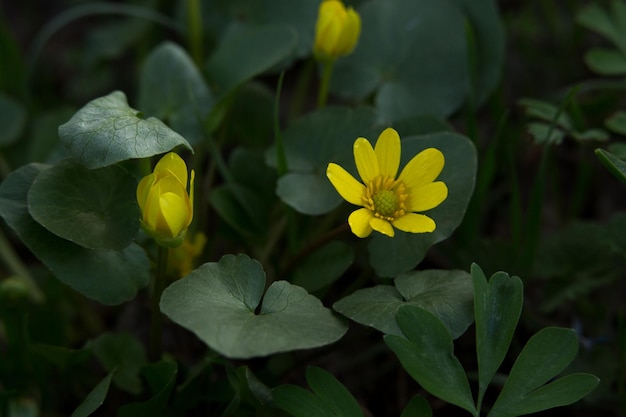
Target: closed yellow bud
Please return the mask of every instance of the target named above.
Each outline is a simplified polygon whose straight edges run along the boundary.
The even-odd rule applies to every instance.
[[[359,39],[361,28],[361,22],[359,14],[351,7],[346,9],[343,3],[338,0],[325,0],[320,5],[316,27],[316,31],[313,52],[318,59],[325,60],[333,60],[341,56],[349,54],[353,51]]]
[[[187,190],[187,167],[184,161],[175,153],[168,153],[158,162],[152,173],[141,180],[137,188],[137,200],[142,213],[141,224],[144,230],[152,236],[160,245],[168,247],[177,247],[183,242],[188,228],[193,218],[193,186],[195,173],[192,169],[189,187],[189,194]]]

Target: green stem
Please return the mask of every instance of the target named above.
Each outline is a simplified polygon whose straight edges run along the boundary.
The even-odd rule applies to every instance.
[[[318,97],[318,101],[317,104],[318,108],[323,108],[326,104],[330,85],[330,81],[332,77],[333,68],[334,60],[324,60],[322,63],[322,75]]]
[[[288,168],[285,150],[280,127],[279,116],[280,104],[280,96],[282,89],[283,81],[285,72],[283,70],[279,76],[275,101],[274,112],[274,131],[277,165],[278,177],[282,176],[287,173]]]
[[[160,359],[162,355],[162,315],[160,309],[160,299],[166,284],[166,274],[168,253],[169,249],[159,245],[158,247],[156,269],[154,277],[152,295],[151,319],[150,338],[150,360],[155,361]]]
[[[190,52],[193,59],[197,66],[200,67],[203,59],[203,43],[201,3],[199,0],[187,0],[188,26],[188,39]]]

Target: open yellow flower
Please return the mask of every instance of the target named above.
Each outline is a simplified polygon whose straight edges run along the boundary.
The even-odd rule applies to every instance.
[[[328,59],[332,60],[344,55],[350,54],[356,45],[360,36],[361,26],[360,16],[352,7],[346,8],[342,2],[338,0],[325,0],[320,4],[313,49],[315,56],[319,59]]]
[[[367,139],[360,137],[354,143],[353,149],[356,166],[363,183],[360,182],[338,164],[330,163],[327,168],[327,177],[338,192],[347,202],[363,207],[349,214],[348,222],[353,233],[359,237],[368,237],[373,229],[389,237],[394,237],[394,227],[402,231],[413,233],[422,233],[433,232],[436,227],[434,220],[426,215],[417,213],[429,210],[439,205],[447,198],[448,188],[443,181],[434,181],[440,174],[444,166],[444,155],[438,149],[430,148],[424,150],[411,159],[398,176],[401,151],[400,137],[394,129],[388,127],[380,134],[374,149]]]
[[[139,183],[137,189],[137,200],[142,213],[141,226],[148,233],[162,246],[171,247],[179,246],[184,240],[186,232],[193,218],[193,186],[195,173],[192,169],[189,186],[190,192],[187,192],[187,167],[182,158],[175,153],[170,152],[161,158],[154,168],[153,173],[143,178]]]

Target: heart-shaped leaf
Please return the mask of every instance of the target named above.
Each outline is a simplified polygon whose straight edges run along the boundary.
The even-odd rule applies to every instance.
[[[402,275],[394,280],[395,287],[384,285],[359,290],[335,303],[332,309],[361,324],[373,327],[384,333],[401,335],[402,332],[396,321],[396,314],[401,307],[405,305],[418,306],[429,311],[440,319],[449,330],[453,338],[459,337],[473,321],[472,310],[473,306],[472,289],[470,275],[464,271],[427,270],[413,272]]]
[[[140,213],[136,201],[136,180],[128,172],[117,166],[111,166],[94,170],[90,170],[70,159],[62,162],[40,173],[35,180],[28,193],[29,212],[35,220],[56,235],[89,249],[108,250],[120,250],[130,245],[138,230]]]
[[[192,331],[211,348],[230,358],[250,358],[279,352],[317,347],[331,343],[341,338],[348,327],[322,305],[320,301],[302,288],[292,285],[285,281],[276,281],[269,286],[260,305],[265,285],[265,274],[260,264],[245,255],[226,255],[217,263],[206,263],[184,278],[174,283],[165,290],[161,299],[161,310],[175,322]]]
[[[150,267],[148,258],[144,250],[134,243],[121,251],[102,251],[90,250],[63,239],[50,232],[34,220],[28,211],[27,198],[28,191],[38,175],[49,166],[38,164],[30,164],[19,169],[8,176],[0,186],[0,214],[28,248],[49,268],[58,279],[86,296],[104,304],[113,305],[132,299],[138,290],[148,284]]]
[[[452,340],[446,327],[438,318],[428,311],[416,306],[404,306],[398,310],[397,317],[398,323],[406,338],[395,335],[388,335],[384,336],[385,343],[392,349],[409,375],[429,392],[445,401],[463,408],[472,414],[477,415],[469,385],[464,369],[454,354]]]
[[[98,168],[114,164],[128,159],[143,158],[167,152],[180,145],[192,150],[188,142],[179,134],[168,127],[160,120],[152,117],[144,120],[139,111],[129,107],[125,94],[120,91],[116,91],[106,96],[94,99],[83,107],[66,123],[59,127],[59,134],[61,141],[69,150],[72,156],[89,169]]]

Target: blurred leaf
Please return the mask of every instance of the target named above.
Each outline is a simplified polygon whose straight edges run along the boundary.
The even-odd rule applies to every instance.
[[[167,409],[168,401],[175,383],[178,369],[176,362],[168,359],[164,359],[159,362],[145,365],[142,369],[142,373],[146,379],[150,388],[152,395],[150,399],[144,402],[126,404],[121,407],[116,414],[117,417],[125,417],[148,416],[152,417],[169,416]]]
[[[146,59],[143,65],[140,79],[138,105],[146,115],[155,117],[166,122],[173,129],[194,145],[204,140],[204,122],[210,112],[214,99],[197,67],[184,49],[172,42],[164,42],[154,49]]]
[[[610,137],[608,132],[601,129],[590,129],[580,132],[572,132],[573,138],[581,142],[589,141],[602,142],[608,141]]]
[[[523,98],[517,101],[519,105],[525,108],[526,115],[532,118],[536,118],[552,124],[556,117],[559,110],[559,108],[553,104],[548,102],[529,98]],[[573,126],[572,121],[567,113],[561,112],[556,120],[556,125],[561,127],[567,131],[573,131]]]
[[[626,253],[626,212],[620,212],[615,214],[611,217],[607,226],[608,233],[612,244],[617,252],[624,256]]]
[[[278,180],[277,194],[285,203],[302,213],[312,215],[324,214],[339,206],[341,199],[326,177],[326,169],[329,162],[335,162],[347,168],[355,166],[352,155],[353,143],[360,136],[375,138],[381,131],[376,114],[369,108],[359,108],[355,110],[347,108],[327,107],[300,118],[286,129],[283,134],[289,172]],[[269,165],[276,166],[275,151],[273,147],[267,154]]]
[[[424,149],[431,147],[439,149],[445,155],[445,166],[437,180],[445,182],[449,190],[447,199],[439,206],[424,213],[435,220],[436,229],[433,233],[413,234],[396,230],[393,239],[378,233],[374,234],[368,246],[370,257],[370,262],[380,277],[393,277],[412,269],[422,260],[431,246],[447,238],[460,224],[474,189],[477,161],[476,151],[472,142],[464,136],[447,132],[442,132],[423,136],[402,138],[401,168],[414,156]],[[354,174],[356,170],[343,166]]]
[[[407,338],[395,335],[385,335],[384,340],[388,347],[394,352],[409,375],[431,394],[445,401],[458,406],[476,416],[476,411],[465,371],[453,352],[453,344],[448,330],[438,318],[428,311],[416,306],[403,306],[397,313],[398,324]]]
[[[167,152],[180,145],[192,149],[187,141],[156,118],[143,119],[140,112],[128,106],[125,94],[120,91],[116,91],[106,96],[92,100],[78,111],[69,121],[59,127],[59,135],[63,144],[67,147],[72,155],[88,168],[92,169],[111,165],[121,161],[136,158],[143,158]]]
[[[0,147],[7,146],[14,143],[21,135],[26,125],[27,117],[27,112],[23,105],[0,91],[0,126],[3,126],[0,130]]]
[[[106,250],[121,250],[130,245],[139,228],[140,213],[136,201],[136,181],[133,176],[118,166],[111,166],[95,170],[90,170],[70,159],[48,169],[38,175],[28,193],[28,204],[30,214],[37,222],[56,235],[89,249]]]
[[[616,177],[623,182],[626,183],[626,162],[609,152],[605,150],[597,148],[594,152],[602,164]]]
[[[72,414],[71,417],[86,417],[90,415],[102,405],[107,395],[113,375],[115,371],[112,371],[94,387],[83,401]]]
[[[215,90],[219,96],[224,96],[234,88],[274,67],[290,55],[297,43],[297,35],[291,27],[284,25],[264,25],[262,26],[237,26],[232,28],[220,41],[217,48],[211,56],[206,67],[207,73],[211,82],[215,84]]]
[[[27,150],[23,164],[35,162],[55,163],[67,157],[68,153],[66,149],[59,140],[58,133],[58,126],[70,119],[75,112],[72,108],[66,107],[59,107],[39,114],[33,119],[31,127],[31,134],[27,145]]]
[[[38,417],[40,414],[38,403],[34,398],[24,397],[17,398],[10,398],[8,401],[8,408],[7,406],[8,416],[6,417]]]
[[[560,145],[562,143],[565,136],[565,132],[556,126],[551,126],[550,124],[541,122],[531,122],[526,125],[527,132],[533,137],[535,143],[538,144]]]
[[[137,339],[127,333],[116,334],[108,333],[104,333],[93,341],[93,350],[94,354],[102,364],[105,369],[110,372],[115,371],[113,377],[113,382],[120,388],[130,393],[137,395],[142,392],[142,385],[139,374],[141,368],[147,361],[144,349]]]
[[[57,367],[62,370],[66,370],[71,367],[85,362],[90,357],[92,352],[90,347],[85,347],[81,349],[71,349],[59,346],[40,344],[35,344],[30,347],[31,352],[43,358]]]
[[[503,272],[494,273],[488,282],[483,272],[478,265],[473,264],[471,268],[474,290],[474,306],[476,330],[476,350],[478,359],[479,381],[479,399],[483,397],[484,393],[504,359],[511,343],[522,310],[523,298],[523,282],[517,277],[511,277]]]
[[[619,0],[612,0],[610,4],[610,11],[599,3],[589,3],[577,14],[576,19],[579,24],[602,35],[612,42],[624,53],[626,53],[626,4]]]
[[[613,49],[599,48],[593,48],[585,53],[584,58],[586,65],[593,71],[601,75],[608,76],[626,75],[626,56],[619,51]]]
[[[267,290],[260,305],[265,285],[265,274],[260,264],[245,255],[226,255],[217,263],[206,263],[194,271],[183,280],[175,282],[165,290],[161,299],[161,310],[175,322],[192,331],[211,348],[230,358],[248,358],[267,355],[278,352],[317,347],[331,343],[341,338],[348,328],[317,300],[301,288],[284,281],[274,281]]]
[[[414,396],[409,402],[402,413],[400,417],[432,417],[432,410],[427,400],[420,396]]]
[[[92,26],[85,34],[84,46],[81,50],[82,54],[83,64],[86,68],[93,68],[102,61],[107,61],[119,58],[130,48],[135,44],[140,43],[141,39],[146,36],[149,28],[149,22],[145,19],[118,18],[100,23],[96,26]]]
[[[395,287],[379,285],[375,287],[358,290],[334,304],[332,309],[361,324],[369,326],[387,334],[401,335],[402,332],[396,321],[396,314],[402,306],[409,305],[420,307],[430,312],[443,322],[454,339],[463,334],[473,320],[472,307],[472,289],[470,275],[464,271],[427,270],[407,273],[400,276],[394,280]]]
[[[352,54],[337,61],[331,84],[331,91],[344,96],[359,100],[375,92],[375,104],[381,114],[390,120],[397,120],[416,115],[448,116],[458,108],[467,95],[469,76],[464,16],[452,2],[432,2],[425,0],[372,0],[363,4],[358,10],[361,16],[363,29],[357,47]]]
[[[259,82],[250,82],[245,84],[238,90],[233,102],[230,107],[228,115],[222,127],[224,140],[229,143],[236,144],[247,147],[266,149],[273,141],[273,134],[274,96],[274,92],[264,85]]]
[[[306,379],[313,393],[293,385],[282,385],[275,388],[272,393],[275,404],[295,417],[337,416],[348,417],[363,417],[363,413],[358,403],[344,385],[339,382],[333,375],[318,367],[310,366],[306,372]]]
[[[609,129],[614,132],[622,135],[626,135],[626,112],[619,110],[612,114],[605,122],[605,126]]]
[[[115,305],[134,298],[138,290],[146,286],[149,280],[149,261],[144,250],[134,243],[122,251],[97,251],[84,248],[51,233],[33,219],[29,213],[27,203],[27,193],[37,176],[49,167],[39,164],[31,164],[17,170],[7,177],[0,186],[0,214],[28,248],[47,266],[58,279],[86,296],[104,304]]]
[[[544,385],[565,369],[574,358],[578,350],[578,341],[574,330],[553,327],[549,327],[541,330],[531,337],[515,362],[500,394],[488,415],[489,417],[514,416],[529,414],[559,406],[567,405],[579,400],[595,388],[599,380],[591,374],[573,374]]]
[[[305,288],[308,292],[313,292],[328,286],[337,280],[348,268],[354,262],[354,249],[348,244],[341,241],[334,241],[326,245],[315,251],[298,265],[293,275],[292,283]]]

